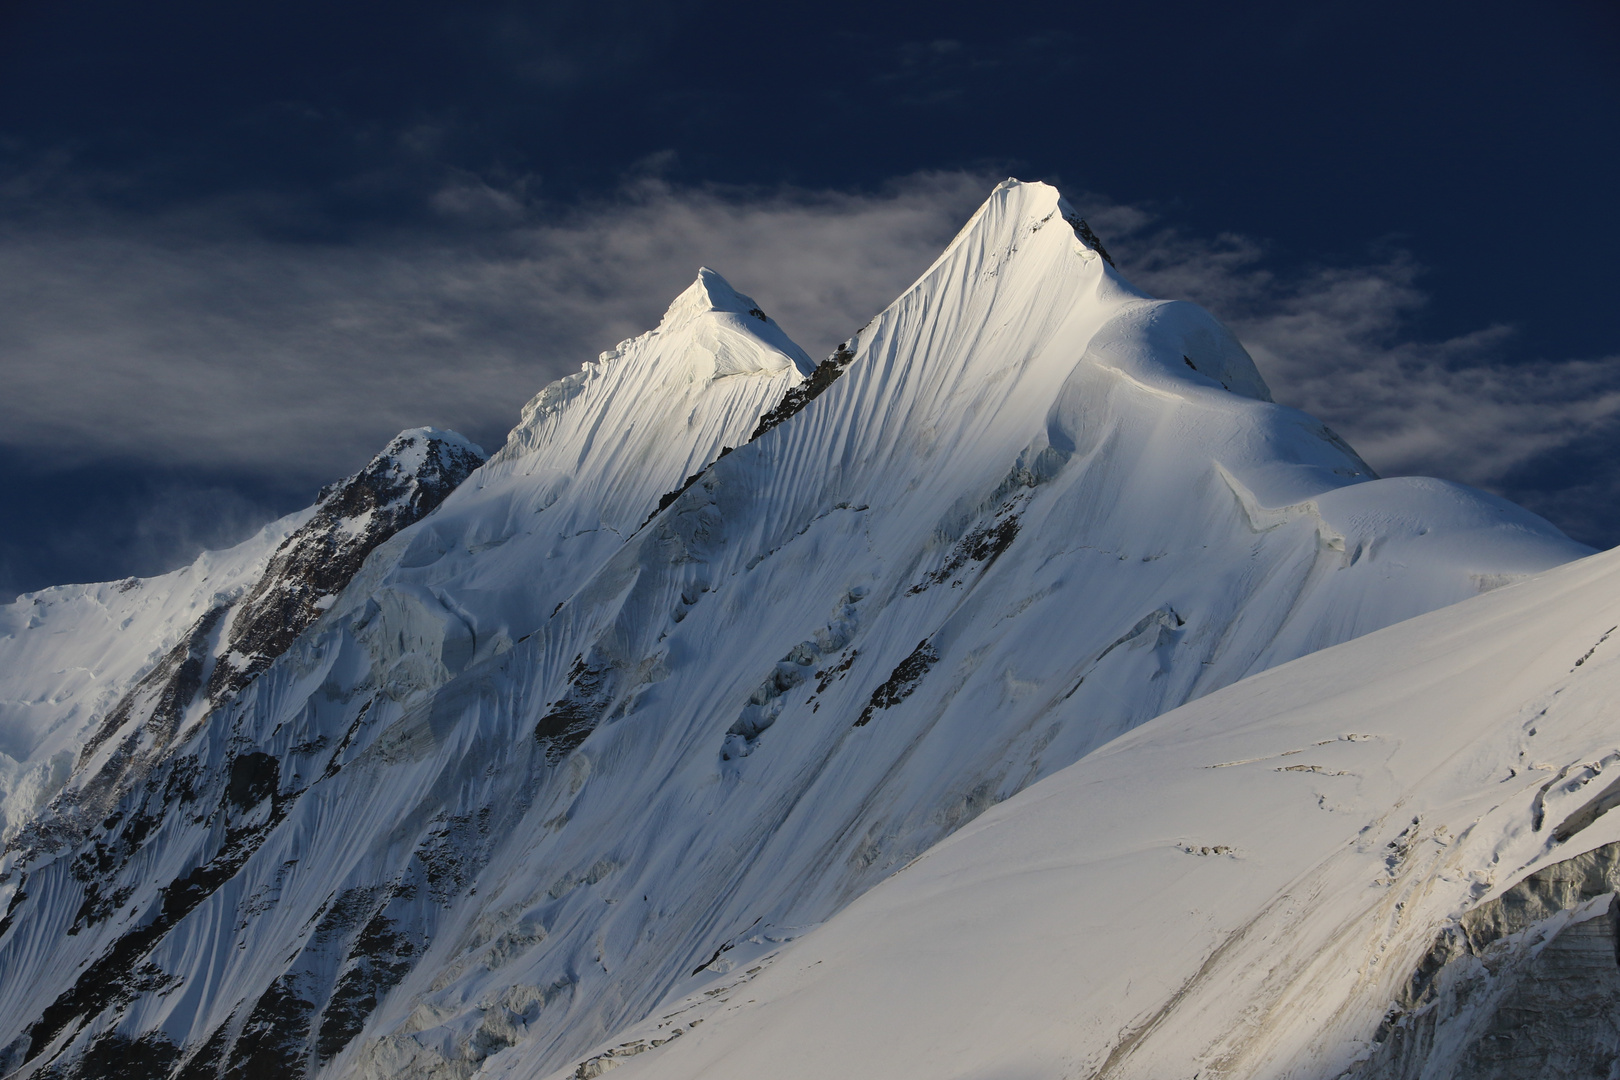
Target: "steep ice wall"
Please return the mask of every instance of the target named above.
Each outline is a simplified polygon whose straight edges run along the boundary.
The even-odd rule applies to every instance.
[[[816,370],[749,301],[704,273],[654,332],[536,397],[507,446],[433,514],[376,549],[327,614],[235,699],[190,731],[109,816],[104,838],[124,860],[105,869],[94,845],[32,865],[0,947],[0,1042],[21,1074],[93,1075],[96,1060],[144,1061],[144,1074],[467,1076],[571,1067],[594,1044],[725,970],[821,921],[988,808],[1158,714],[1267,667],[1585,554],[1545,522],[1495,498],[1434,480],[1378,480],[1331,431],[1273,402],[1245,352],[1216,321],[1192,305],[1150,299],[1122,280],[1053,188],[1004,183],[919,281]],[[92,889],[121,903],[94,925],[74,918]]]
[[[555,1075],[590,1075],[619,1064],[616,1080],[751,1078],[1049,1076],[1415,1080],[1610,1076],[1620,1061],[1620,981],[1614,925],[1620,876],[1619,737],[1612,705],[1620,694],[1620,552],[1605,553],[1262,673],[1153,720],[983,815],[802,939],[709,982]]]
[[[1489,901],[1472,906],[1441,926],[1428,953],[1419,959],[1374,1034],[1366,1058],[1356,1063],[1355,1074],[1366,1080],[1540,1080],[1544,1078],[1609,1076],[1620,1064],[1620,889],[1620,845],[1617,841],[1537,869]],[[1561,843],[1587,815],[1579,810],[1554,830],[1553,841]],[[1612,761],[1585,762],[1569,788],[1578,792],[1592,782],[1585,769],[1613,765]],[[1601,792],[1587,807],[1614,801]],[[1537,831],[1533,804],[1531,830]]]

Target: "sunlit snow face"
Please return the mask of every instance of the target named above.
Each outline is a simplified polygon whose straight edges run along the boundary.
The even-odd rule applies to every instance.
[[[0,947],[0,1020],[42,1048],[85,1016],[107,1016],[86,1038],[147,1023],[145,1047],[229,1044],[228,1061],[268,1053],[336,1069],[458,1071],[494,1059],[536,1076],[604,1059],[603,1033],[679,1021],[682,1045],[699,1039],[730,1000],[783,944],[843,910],[997,805],[1173,708],[1287,661],[1582,554],[1542,521],[1474,491],[1436,481],[1376,479],[1316,420],[1268,400],[1246,357],[1206,311],[1134,289],[1063,216],[1049,186],[1003,183],[925,275],[806,378],[752,303],[702,276],[662,323],[538,396],[504,449],[422,518],[385,537],[402,460],[419,460],[426,489],[448,442],[419,457],[419,430],[325,497],[310,519],[223,596],[204,573],[87,594],[82,632],[0,636],[0,652],[117,642],[107,605],[165,595],[205,613],[160,623],[162,665],[107,673],[136,689],[108,737],[63,724],[91,752],[58,822],[86,843],[84,860],[28,847],[29,888]],[[1161,799],[1126,822],[1156,822],[1149,860],[1239,865],[1261,845],[1163,825]],[[5,700],[45,701],[87,657],[53,655],[48,663],[0,664]],[[1352,759],[1333,756],[1312,771],[1260,765],[1271,786],[1342,779]],[[1190,783],[1228,784],[1247,753],[1189,764]],[[722,376],[713,344],[784,360]],[[1127,768],[1105,778],[1134,791],[1153,770]],[[1066,965],[1052,993],[1092,992]],[[1095,874],[1116,906],[1140,898]],[[1081,925],[1079,939],[1125,942]],[[1168,950],[1198,963],[1209,947]]]

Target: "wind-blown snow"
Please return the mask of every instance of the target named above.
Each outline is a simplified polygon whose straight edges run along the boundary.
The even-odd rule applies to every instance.
[[[1374,1051],[1380,1024],[1441,929],[1466,910],[1480,908],[1535,870],[1620,840],[1620,815],[1589,816],[1620,754],[1612,704],[1620,697],[1620,552],[1609,552],[1254,676],[1149,722],[982,816],[801,940],[664,1011],[674,1016],[613,1040],[628,1050],[683,1032],[661,1049],[622,1058],[622,1079],[749,1078],[1063,1076],[1092,1077],[1334,1077]],[[1422,1075],[1448,1076],[1460,1057],[1455,1050]],[[1521,1046],[1523,1075],[1546,1075]]]
[[[428,516],[378,547],[322,617],[236,698],[219,706],[126,798],[102,841],[117,858],[31,862],[9,930],[0,930],[0,1044],[26,1069],[134,1046],[175,1067],[216,1054],[230,1069],[374,1076],[529,1075],[565,1066],[736,964],[819,923],[986,810],[1157,715],[1257,672],[1587,554],[1545,522],[1500,500],[1440,480],[1378,480],[1345,444],[1313,418],[1274,403],[1243,347],[1201,308],[1149,298],[1118,276],[1052,187],[1003,183],[928,271],[805,384],[812,364],[754,304],[705,270],[658,327],[538,394],[504,447]],[[823,388],[801,411],[749,442],[761,416],[806,384]]]
[[[258,579],[278,545],[309,518],[312,508],[278,519],[230,550],[204,553],[191,565],[159,577],[84,585],[65,585],[22,595],[0,609],[0,840],[8,839],[21,824],[46,804],[66,784],[78,753],[98,720],[217,603],[239,596]]]

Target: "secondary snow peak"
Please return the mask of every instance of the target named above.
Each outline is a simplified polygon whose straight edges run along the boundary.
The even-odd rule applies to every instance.
[[[999,187],[931,268],[806,380],[810,362],[753,301],[703,269],[654,330],[625,342],[533,399],[504,448],[432,511],[373,548],[341,593],[301,576],[252,596],[262,570],[167,587],[199,598],[154,626],[150,647],[174,662],[150,699],[210,678],[193,660],[250,671],[259,653],[233,647],[237,616],[206,622],[222,582],[273,631],[278,609],[315,615],[225,707],[189,712],[165,744],[108,740],[139,764],[76,834],[0,881],[0,1072],[91,1078],[106,1060],[158,1061],[147,1076],[589,1076],[691,1029],[698,1016],[670,1012],[714,974],[756,975],[767,956],[986,810],[1162,712],[1264,669],[1586,553],[1547,525],[1455,485],[1374,479],[1349,449],[1305,414],[1271,403],[1241,346],[1197,307],[1148,297],[1118,274],[1050,185],[1010,182]],[[51,635],[52,612],[32,604],[0,612],[19,646],[0,638],[0,700],[44,701],[59,685],[9,675],[78,665],[99,640]],[[265,540],[256,567],[324,549],[320,514]],[[158,599],[157,583],[86,597],[85,623],[144,593]],[[1228,837],[1188,835],[1162,859],[1221,854]],[[1154,791],[1159,773],[1146,760],[1121,783]],[[1113,836],[1106,805],[1072,829]],[[93,686],[60,684],[89,708]],[[62,714],[29,708],[29,725]]]
[[[229,552],[203,554],[192,566],[158,578],[52,589],[23,598],[0,614],[0,626],[13,625],[26,610],[28,627],[50,628],[45,635],[0,638],[0,696],[31,689],[35,739],[0,744],[0,832],[17,851],[49,850],[77,831],[76,819],[92,819],[164,752],[186,725],[227,704],[329,609],[373,548],[430,512],[486,458],[482,449],[454,431],[426,427],[403,430],[358,473],[323,488],[313,506],[273,524]],[[55,636],[81,649],[63,671],[28,663],[30,649]],[[20,840],[8,835],[66,787],[73,789],[53,803],[43,828]],[[92,674],[99,693],[73,692],[72,671]]]
[[[701,302],[707,305],[700,310],[729,312],[737,314],[750,314],[764,321],[764,314],[752,298],[740,293],[718,272],[706,266],[700,266],[692,285],[673,302],[669,311],[673,313],[685,303]]]
[[[714,377],[757,371],[778,371],[786,360],[802,375],[809,375],[815,365],[802,348],[792,341],[752,298],[735,290],[719,273],[707,267],[700,267],[695,281],[670,304],[656,332],[666,336],[685,333],[691,335],[697,348],[688,350],[689,358],[700,370],[712,363]]]

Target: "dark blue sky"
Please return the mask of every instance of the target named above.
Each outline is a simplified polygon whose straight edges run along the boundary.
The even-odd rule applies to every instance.
[[[366,379],[409,380],[420,367],[354,369],[353,401],[308,427],[255,417],[305,445],[354,416],[328,453],[261,453],[193,420],[192,384],[285,410],[284,399],[239,387],[273,369],[296,381],[298,338],[276,339],[273,357],[256,355],[253,311],[297,313],[345,288],[366,296],[373,339],[395,333],[386,316],[434,304],[440,266],[532,266],[562,236],[593,237],[585,220],[627,205],[657,224],[723,203],[742,244],[785,214],[858,215],[862,208],[932,206],[943,221],[983,176],[1052,180],[1115,224],[1124,253],[1162,292],[1177,285],[1262,342],[1300,305],[1342,313],[1351,280],[1382,287],[1386,313],[1337,358],[1328,333],[1310,347],[1319,367],[1385,364],[1383,411],[1413,401],[1402,424],[1467,387],[1495,386],[1487,403],[1453,410],[1447,433],[1512,417],[1515,452],[1481,465],[1493,447],[1403,452],[1392,435],[1387,456],[1508,493],[1594,545],[1620,543],[1616,333],[1620,115],[1620,4],[1556,3],[794,5],[374,3],[63,3],[0,6],[0,266],[12,281],[0,304],[0,379],[30,411],[0,409],[0,594],[65,581],[155,572],[306,502],[320,482],[356,467],[403,411],[366,412]],[[606,347],[680,288],[659,272],[633,307],[596,327],[588,303],[567,318],[458,299],[454,342],[420,354],[454,371],[460,346],[503,359],[486,408],[456,403],[442,419],[495,443],[528,392]],[[1278,377],[1357,441],[1354,393],[1297,370]],[[677,267],[709,257],[678,228],[657,250]],[[190,375],[142,376],[167,364],[165,349],[187,351]],[[414,267],[385,305],[366,289]],[[766,295],[772,283],[722,267],[740,288]],[[860,238],[852,229],[851,264],[882,261]],[[173,443],[144,433],[174,407]],[[93,422],[73,409],[87,386],[98,394]],[[1241,289],[1207,276],[1240,265]],[[98,350],[125,358],[103,373]]]

